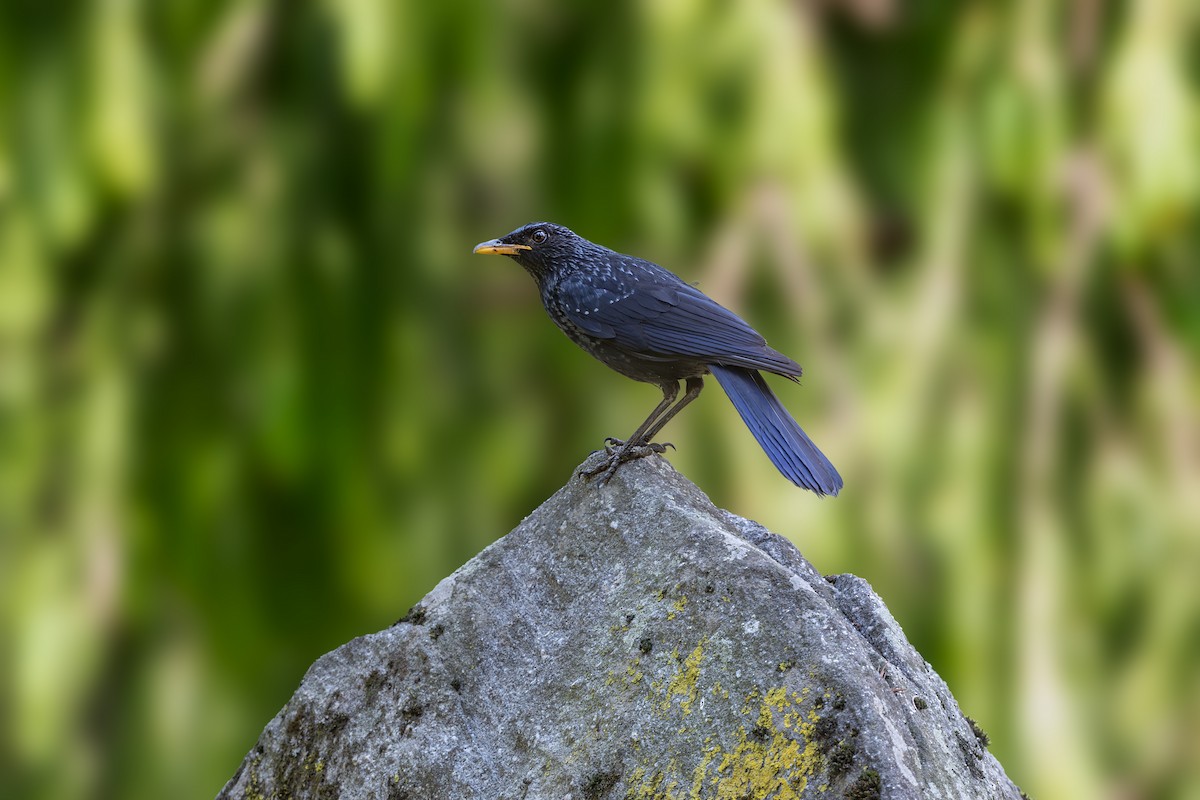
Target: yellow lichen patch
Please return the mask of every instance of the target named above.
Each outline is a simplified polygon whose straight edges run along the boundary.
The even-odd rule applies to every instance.
[[[750,693],[746,695],[745,700],[739,712],[742,716],[746,716],[752,713],[753,707],[759,703],[760,694],[758,690],[754,689]]]
[[[665,772],[660,770],[648,776],[645,769],[640,767],[636,769],[630,774],[629,789],[626,794],[627,800],[684,800],[683,796],[677,792],[678,781],[673,779],[667,780],[666,775],[678,772],[678,764],[673,758],[669,763]]]
[[[808,690],[791,691],[782,686],[761,690],[755,689],[746,694],[742,714],[747,723],[755,721],[748,732],[746,724],[739,727],[729,749],[713,743],[714,736],[707,737],[698,761],[691,769],[690,787],[685,783],[684,772],[674,758],[665,771],[657,760],[652,774],[642,767],[631,773],[626,797],[641,800],[696,800],[709,797],[719,800],[767,800],[798,800],[823,765],[814,734],[820,717],[815,710],[807,706]],[[703,654],[703,642],[688,658],[677,676],[668,683],[666,712],[674,693],[684,697],[679,706],[686,714],[696,693],[695,687]],[[828,786],[821,784],[817,790],[826,791]]]
[[[615,670],[610,670],[605,677],[604,685],[609,686],[620,685],[627,689],[632,689],[638,686],[644,680],[644,675],[640,668],[641,666],[641,658],[637,657],[628,662],[624,673],[619,673]]]
[[[683,611],[687,603],[687,598],[685,595],[681,595],[672,605],[672,611],[668,612],[667,617],[668,621],[674,620],[677,614]]]
[[[645,782],[645,768],[641,767],[637,767],[629,774],[629,789],[626,795],[627,800],[633,800],[633,798],[653,798],[653,793],[655,790],[654,784]]]
[[[759,800],[770,796],[779,800],[798,800],[806,785],[806,778],[801,775],[798,786],[788,780],[790,765],[800,760],[802,755],[798,742],[779,735],[774,736],[770,742],[764,743],[749,739],[743,729],[739,735],[740,741],[733,751],[726,753],[718,768],[718,777],[715,782],[716,797],[725,800],[752,798]]]
[[[679,706],[685,716],[690,713],[698,693],[698,682],[700,674],[700,666],[703,659],[705,640],[702,640],[685,660],[680,670],[666,685],[666,695],[662,704],[662,711],[668,711],[675,696],[682,697]]]
[[[630,686],[634,686],[641,682],[644,676],[642,672],[637,668],[640,662],[636,660],[629,664],[626,671],[625,680],[626,685]]]
[[[689,796],[692,800],[696,800],[701,797],[709,766],[714,759],[722,752],[720,747],[709,747],[705,751],[700,763],[693,769],[693,780],[691,790]]]
[[[723,755],[713,782],[716,797],[722,799],[746,798],[788,800],[800,798],[810,779],[820,765],[821,757],[813,739],[815,711],[806,713],[796,705],[804,699],[801,693],[788,693],[785,687],[775,687],[762,695],[754,731],[748,734],[744,727],[739,728],[735,747]],[[750,703],[759,696],[753,691],[747,699]],[[794,739],[784,731],[790,730],[800,736]],[[776,724],[777,719],[783,723],[783,730]]]
[[[768,712],[772,709],[782,711],[789,705],[789,699],[786,687],[779,686],[768,690],[763,697],[762,705],[762,709]],[[792,695],[798,699],[798,695],[794,693]]]

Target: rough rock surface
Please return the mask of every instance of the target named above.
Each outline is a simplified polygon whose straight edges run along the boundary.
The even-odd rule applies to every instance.
[[[628,463],[605,488],[574,479],[515,529],[456,571],[389,629],[356,639],[317,660],[286,707],[270,722],[219,798],[497,798],[598,800],[602,798],[1021,798],[933,668],[920,657],[868,583],[850,574],[824,579],[787,540],[719,508],[660,457]]]

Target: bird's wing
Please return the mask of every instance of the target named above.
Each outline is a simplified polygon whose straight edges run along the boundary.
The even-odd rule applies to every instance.
[[[738,316],[669,272],[647,262],[618,262],[628,269],[607,271],[600,277],[588,271],[565,277],[558,287],[563,312],[570,322],[591,336],[604,339],[638,357],[653,360],[672,360],[681,358],[768,371],[787,376],[799,376],[801,371],[798,364],[769,347],[763,338]]]

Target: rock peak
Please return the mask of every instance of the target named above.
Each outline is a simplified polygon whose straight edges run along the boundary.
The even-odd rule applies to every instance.
[[[914,649],[869,584],[851,574],[824,579],[789,542],[755,523],[721,510],[663,459],[654,456],[626,464],[604,488],[574,478],[513,530],[443,581],[394,626],[356,639],[317,660],[288,704],[268,725],[219,798],[577,798],[1021,798],[941,679]]]

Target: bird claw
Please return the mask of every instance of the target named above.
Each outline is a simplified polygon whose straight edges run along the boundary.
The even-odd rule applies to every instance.
[[[612,456],[597,468],[583,473],[584,478],[589,480],[598,475],[596,482],[598,486],[604,486],[615,473],[621,462],[620,457]]]
[[[604,451],[608,457],[599,465],[591,469],[579,469],[578,474],[587,480],[595,479],[597,485],[602,486],[608,482],[623,463],[652,455],[664,454],[668,446],[675,450],[674,444],[651,442],[629,446],[623,441],[610,437],[605,440]]]
[[[649,448],[654,454],[661,454],[665,452],[668,447],[674,450],[677,449],[673,443],[668,442],[664,443],[652,442],[641,442],[637,444],[630,445],[630,449],[645,448]],[[612,437],[606,437],[604,440],[604,451],[611,456],[621,448],[625,447],[627,441]]]

